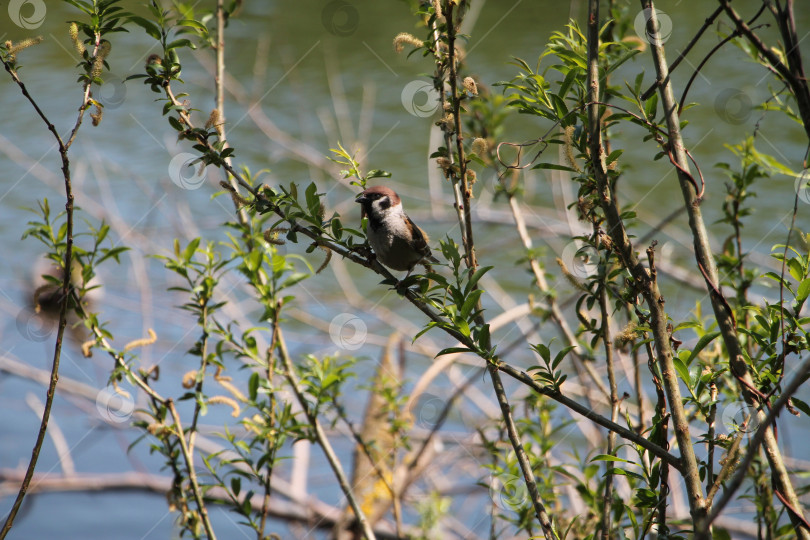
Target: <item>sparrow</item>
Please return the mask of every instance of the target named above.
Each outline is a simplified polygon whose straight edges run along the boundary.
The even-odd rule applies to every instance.
[[[358,195],[355,201],[361,205],[361,217],[368,217],[367,239],[377,258],[382,264],[395,271],[408,271],[408,276],[417,264],[422,264],[429,268],[428,263],[439,263],[432,255],[428,243],[430,238],[404,212],[400,197],[390,188],[383,186],[375,186],[367,189]]]

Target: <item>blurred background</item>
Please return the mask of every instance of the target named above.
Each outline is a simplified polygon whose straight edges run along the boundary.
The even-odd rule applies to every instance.
[[[313,180],[327,196],[327,214],[338,212],[347,226],[360,221],[354,190],[339,180],[339,167],[326,158],[338,143],[355,154],[365,169],[387,169],[409,213],[437,242],[447,234],[458,239],[450,188],[429,156],[440,143],[428,77],[434,67],[430,58],[393,51],[392,40],[400,32],[418,33],[409,2],[391,0],[299,0],[295,2],[247,1],[227,30],[226,130],[238,165],[267,171],[262,182],[306,185]],[[169,253],[175,239],[225,240],[223,223],[234,218],[229,197],[212,198],[223,175],[212,167],[196,174],[181,166],[194,157],[189,144],[178,142],[148,87],[126,77],[141,72],[156,43],[134,25],[130,33],[114,35],[105,84],[93,94],[106,107],[99,127],[85,123],[71,152],[78,223],[107,221],[113,243],[130,247],[118,266],[109,261],[98,270],[103,287],[94,302],[120,346],[155,329],[159,341],[141,350],[141,365],[161,365],[160,389],[179,394],[179,378],[195,364],[185,353],[198,337],[193,318],[174,308],[185,300],[165,290],[177,283],[152,255]],[[32,311],[30,298],[42,269],[43,246],[33,239],[20,240],[40,200],[47,198],[54,214],[64,207],[59,155],[50,135],[5,72],[0,79],[0,369],[0,469],[24,471],[37,431],[45,389],[36,370],[50,370],[56,323]],[[412,346],[410,338],[426,322],[420,313],[389,290],[369,271],[334,259],[325,272],[296,286],[287,334],[293,354],[343,354],[360,356],[359,372],[373,369],[391,332],[404,334],[398,353],[409,387],[434,363],[430,352],[448,344],[443,336],[432,332]],[[800,126],[752,109],[769,95],[770,75],[729,45],[703,68],[688,96],[699,105],[685,112],[685,141],[706,176],[705,216],[717,248],[732,232],[718,223],[727,178],[713,165],[737,160],[724,146],[739,143],[758,124],[757,148],[799,171],[807,142]],[[63,351],[61,377],[80,386],[58,394],[38,473],[159,473],[162,465],[143,442],[128,450],[141,433],[127,427],[138,401],[111,406],[97,395],[105,387],[113,361],[101,353],[85,359],[78,348],[82,336],[72,334]],[[93,493],[57,492],[30,495],[16,521],[12,538],[171,538],[177,534],[164,497],[135,490]],[[570,16],[582,22],[586,3],[549,0],[478,0],[467,19],[466,71],[491,92],[501,92],[493,84],[516,76],[515,56],[535,65],[552,31],[562,31]],[[21,77],[62,135],[72,127],[81,96],[67,22],[78,15],[65,3],[28,0],[22,20],[0,9],[0,39],[16,41],[41,34],[45,42],[20,53]],[[519,262],[524,253],[504,200],[494,200],[494,175],[479,170],[474,214],[479,261],[501,266],[484,281],[488,318],[508,314],[495,338],[504,348],[526,333],[538,332],[544,342],[557,334],[515,307],[526,304],[533,278]],[[647,234],[682,203],[676,177],[667,160],[653,161],[654,143],[639,144],[639,130],[613,133],[613,148],[623,148],[620,198],[637,206],[636,236]],[[547,170],[522,172],[529,230],[550,274],[559,275],[554,258],[571,258],[572,237],[583,230],[565,209],[577,197],[575,188]],[[671,270],[661,282],[669,313],[677,322],[688,318],[697,298],[709,309],[693,259],[685,217],[681,215],[655,234],[662,262]],[[793,177],[776,176],[756,186],[755,212],[744,220],[752,264],[765,270],[779,267],[768,255],[772,246],[785,240],[795,194]],[[434,485],[416,489],[452,492],[455,517],[471,537],[486,536],[489,529],[487,490],[476,485],[487,473],[474,467],[457,468],[448,459]],[[475,426],[499,415],[489,381],[479,375],[440,432],[446,446],[461,447]],[[429,431],[450,392],[480,368],[477,358],[463,358],[430,381],[412,410],[418,427]],[[667,54],[672,61],[711,12],[713,4],[666,0],[658,5],[669,28]],[[201,50],[181,57],[185,88],[202,124],[213,106],[213,51]],[[312,448],[306,491],[333,506],[344,504],[319,448]],[[222,285],[231,301],[227,314],[249,326],[258,309],[239,276]],[[696,64],[719,39],[711,29],[673,76],[678,95]],[[534,118],[511,116],[506,123],[510,142],[536,138],[548,129]],[[648,51],[616,72],[614,84],[645,71],[645,89],[654,80]],[[779,432],[789,455],[810,460],[801,442],[810,432],[805,418],[803,430]],[[214,508],[212,519],[222,538],[239,538],[245,531],[226,511]],[[349,414],[361,417],[366,398],[361,375],[345,399]],[[16,483],[0,483],[0,516],[12,506]],[[810,11],[803,2],[795,6],[800,37],[810,31]],[[585,439],[575,428],[562,434],[559,445],[562,454]],[[523,368],[536,363],[529,350],[515,349],[507,361]],[[284,537],[322,534],[278,522],[273,529]],[[204,421],[213,433],[231,412],[213,407]],[[807,228],[810,196],[801,200],[796,226]],[[738,0],[734,8],[749,17],[759,5],[756,0]],[[562,278],[553,283],[562,302],[575,292]],[[353,443],[336,432],[337,447],[347,462]],[[776,299],[779,291],[763,289],[753,295]],[[286,245],[288,253],[303,253],[305,246]],[[306,255],[317,268],[323,254]],[[745,506],[731,511],[745,517]],[[632,388],[624,379],[619,391]]]

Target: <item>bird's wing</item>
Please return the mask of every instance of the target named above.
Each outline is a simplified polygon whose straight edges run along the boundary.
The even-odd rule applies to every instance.
[[[411,226],[414,234],[414,243],[413,247],[421,254],[432,262],[440,262],[432,256],[428,243],[429,239],[428,235],[407,216],[405,217]]]

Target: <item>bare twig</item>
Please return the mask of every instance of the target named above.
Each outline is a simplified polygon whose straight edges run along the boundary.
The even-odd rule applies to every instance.
[[[607,286],[603,285],[600,289],[599,297],[601,313],[601,334],[605,353],[608,378],[610,387],[611,421],[615,423],[618,419],[619,403],[613,356],[613,347],[610,329],[610,322],[611,318],[608,308],[608,295]],[[600,526],[602,530],[602,540],[608,540],[613,537],[610,532],[611,528],[611,515],[613,491],[613,475],[612,471],[613,465],[610,461],[606,465],[604,501]],[[606,453],[611,456],[615,449],[616,436],[615,432],[609,431]]]
[[[2,58],[3,66],[20,89],[24,97],[28,100],[54,137],[59,147],[62,174],[64,179],[66,222],[64,266],[64,274],[61,289],[61,301],[57,334],[55,343],[51,374],[39,430],[32,452],[28,467],[16,498],[0,532],[0,540],[4,539],[12,528],[14,520],[22,504],[34,473],[45,437],[58,379],[63,338],[67,322],[67,310],[72,287],[71,282],[73,258],[73,242],[74,200],[68,151],[77,133],[88,105],[90,86],[90,79],[85,83],[79,112],[67,142],[64,141],[48,118],[31,95],[11,64]],[[100,35],[97,35],[93,56],[97,55]]]
[[[806,134],[810,137],[810,91],[803,72],[801,52],[795,39],[795,22],[793,17],[792,2],[787,5],[783,16],[778,21],[782,36],[788,38],[786,44],[788,65],[784,64],[778,55],[770,48],[762,40],[736,12],[731,6],[729,0],[719,0],[720,4],[737,29],[756,49],[781,78],[787,82],[796,99],[799,111]]]

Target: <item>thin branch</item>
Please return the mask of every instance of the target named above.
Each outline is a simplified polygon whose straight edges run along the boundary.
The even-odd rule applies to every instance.
[[[580,353],[582,347],[564,317],[555,296],[550,289],[543,270],[535,257],[529,256],[529,263],[537,285],[540,291],[544,293],[548,308],[549,316],[556,325],[569,346],[575,347],[573,353],[578,366],[586,371],[591,380],[605,397],[609,397],[609,392],[603,381],[596,372],[592,362],[586,361]],[[508,201],[518,234],[527,252],[532,249],[533,243],[526,227],[525,220],[514,193],[510,192],[508,196]]]
[[[434,57],[437,64],[437,72],[436,77],[440,79],[441,87],[437,89],[440,95],[440,109],[444,115],[447,105],[443,67],[445,60],[442,56],[440,35],[437,22],[434,20],[431,26],[431,31]],[[467,243],[465,218],[466,214],[463,208],[464,204],[462,195],[457,181],[453,181],[452,185],[454,197],[454,206],[462,240],[462,244],[466,247]],[[443,126],[442,130],[445,146],[448,152],[448,166],[447,171],[442,171],[447,179],[453,173],[449,172],[454,164],[454,158],[453,154],[450,150],[452,147],[452,136],[447,126]],[[435,17],[438,18],[439,14],[438,12]],[[455,61],[452,57],[450,61]]]
[[[163,401],[169,410],[176,427],[176,434],[180,443],[181,449],[187,468],[190,483],[192,487],[192,491],[207,535],[210,540],[216,540],[216,536],[210,522],[207,510],[197,478],[192,455],[185,437],[181,420],[172,399],[167,399]]]
[[[451,177],[456,195],[460,184],[464,217],[462,229],[466,265],[470,276],[474,273],[478,263],[476,257],[473,236],[471,206],[472,193],[468,183],[461,125],[460,100],[458,93],[458,76],[456,64],[455,45],[457,22],[453,15],[455,2],[440,2],[444,7],[443,12],[447,27],[450,95],[458,165],[458,173],[451,169]],[[532,468],[514,421],[511,408],[497,366],[501,362],[496,357],[485,359],[510,442],[514,450],[530,495],[535,513],[547,540],[558,539],[558,535],[541,499]],[[487,327],[480,297],[477,301],[475,323],[481,328]],[[479,346],[486,351],[492,350],[491,339],[485,338]],[[463,0],[458,8],[458,21],[462,12],[467,5]],[[448,155],[453,155],[448,144]]]
[[[538,393],[548,397],[599,425],[612,431],[624,439],[634,443],[661,459],[666,461],[678,471],[683,472],[683,464],[681,458],[676,457],[660,446],[650,441],[645,437],[625,427],[618,424],[558,392],[542,385],[525,372],[502,362],[498,366],[499,370],[528,386]]]
[[[650,322],[672,417],[681,457],[681,471],[685,481],[691,510],[696,516],[705,513],[697,461],[691,439],[688,422],[681,398],[680,390],[667,328],[667,316],[663,308],[663,300],[656,281],[641,264],[628,237],[611,189],[604,163],[605,155],[601,137],[601,124],[599,110],[599,76],[598,54],[599,40],[599,0],[589,0],[588,34],[588,99],[591,103],[588,108],[589,124],[589,143],[593,170],[596,177],[602,207],[606,217],[610,235],[618,255],[632,275],[644,298],[650,313]],[[655,26],[655,14],[653,9],[650,13],[650,23]],[[658,78],[665,82],[667,73],[660,73]],[[671,88],[667,83],[664,88]]]
[[[668,78],[666,56],[664,47],[651,42],[651,50],[658,79],[668,81],[658,89],[667,125],[670,159],[676,168],[695,246],[696,265],[705,273],[714,315],[728,352],[730,369],[740,384],[741,391],[747,403],[754,405],[759,401],[737,334],[736,321],[717,285],[719,281],[718,272],[699,204],[700,200],[699,194],[695,192],[694,180],[688,172],[688,157],[682,139],[672,85]],[[784,463],[773,430],[766,432],[765,448],[777,491],[781,492],[790,502],[792,508],[801,508]],[[708,529],[696,526],[705,521],[705,515],[708,510],[708,502],[700,496],[699,482],[694,486],[691,473],[687,478],[687,483],[695,526],[696,539],[710,538]],[[681,438],[688,427],[676,412],[682,408],[680,401],[675,401],[669,396],[675,430],[682,452],[693,453],[690,442]],[[747,36],[755,36],[749,27],[733,11],[726,0],[720,0],[727,14],[735,20],[738,29]],[[652,0],[641,0],[642,8],[650,10],[648,30],[655,34],[658,28],[656,11]],[[791,512],[791,519],[796,525],[799,519]],[[667,369],[662,369],[667,387]],[[802,538],[810,539],[810,535],[804,530]],[[757,414],[761,420],[765,413],[761,411]],[[810,131],[810,121],[804,127]],[[690,449],[682,448],[687,443]]]
[[[172,487],[173,479],[169,476],[132,472],[92,474],[80,474],[68,477],[50,474],[37,473],[30,492],[39,494],[48,493],[98,493],[130,491],[152,493],[163,497]],[[273,497],[269,506],[269,515],[286,523],[297,523],[326,531],[332,528],[340,518],[339,509],[320,503],[314,507],[311,501],[299,501]],[[0,495],[7,493],[9,483],[18,484],[22,477],[16,470],[0,469]],[[209,503],[219,504],[228,499],[227,489],[213,485],[206,493],[206,498]],[[387,523],[381,523],[374,532],[380,540],[401,540],[402,536],[395,533]],[[249,503],[256,512],[261,510],[261,502],[254,496]],[[237,499],[240,504],[244,504],[248,491],[243,491]],[[406,534],[415,535],[414,531],[406,531]]]
[[[610,387],[611,421],[615,423],[618,419],[619,405],[618,393],[613,356],[613,347],[610,329],[610,322],[611,318],[608,307],[608,295],[607,286],[603,285],[600,289],[601,333],[606,359],[607,373]],[[601,519],[602,539],[607,540],[611,539],[611,515],[613,491],[613,462],[606,462],[604,502]],[[613,455],[615,450],[616,434],[609,430],[606,454]]]
[[[778,399],[773,404],[768,414],[760,424],[749,443],[745,455],[739,465],[735,474],[726,486],[722,498],[713,504],[713,508],[704,525],[709,526],[720,514],[742,484],[754,458],[758,455],[760,446],[766,441],[766,437],[783,408],[787,406],[790,399],[798,390],[805,381],[810,373],[810,357],[803,362],[803,363]],[[807,521],[803,519],[799,522],[803,528],[797,529],[797,533],[802,530],[810,531]],[[798,511],[798,507],[793,510]]]
[[[731,6],[729,0],[718,0],[725,12],[738,29],[767,61],[780,77],[788,83],[796,99],[805,132],[810,138],[810,92],[802,68],[801,55],[798,46],[791,47],[787,52],[787,58],[790,66],[786,66],[775,52],[762,41],[759,37],[737,13]],[[790,30],[783,30],[784,25],[794,26],[792,10],[785,15],[787,19],[779,20],[779,25],[783,35],[790,34]]]
[[[224,104],[225,100],[225,36],[226,16],[224,6],[224,0],[217,0],[216,13],[217,35],[216,54],[216,72],[215,79],[216,109],[217,113],[215,127],[218,137],[223,149],[228,148],[225,130],[226,117]],[[233,202],[239,223],[244,226],[249,223],[247,211],[234,200]],[[233,177],[229,176],[228,181],[232,188],[238,193],[238,186]],[[230,156],[225,158],[226,162],[230,165],[232,164]]]
[[[300,405],[312,427],[315,437],[322,449],[337,479],[341,489],[346,497],[367,540],[375,540],[375,534],[356,499],[339,459],[335,453],[324,431],[318,418],[312,411],[300,387],[281,329],[276,322],[274,326],[274,331],[277,335],[277,346],[282,362],[283,371]]]
[[[722,11],[722,6],[717,8],[710,16],[705,19],[703,24],[687,45],[680,53],[674,62],[668,67],[668,73],[674,71],[681,62],[685,58],[707,29],[711,26]],[[662,82],[668,82],[669,79],[662,81],[658,79],[640,96],[642,101],[648,100],[658,88]]]
[[[64,273],[61,289],[59,320],[50,377],[39,430],[25,475],[11,509],[5,519],[0,535],[0,540],[4,539],[10,531],[24,499],[33,476],[46,435],[48,423],[59,376],[59,368],[64,334],[67,322],[67,311],[71,290],[73,239],[74,202],[68,153],[69,145],[64,143],[53,125],[29,93],[11,64],[2,59],[4,67],[43,121],[58,143],[61,160],[66,200],[65,208],[66,218]],[[86,102],[87,88],[73,131],[73,138],[81,122]]]
[[[682,114],[688,93],[694,81],[699,74],[701,70],[714,54],[718,51],[727,43],[739,36],[740,34],[739,30],[736,30],[722,40],[712,48],[694,70],[685,86],[679,102],[678,111],[679,116]]]
[[[117,366],[125,372],[128,380],[145,392],[154,402],[164,405],[168,408],[176,425],[176,433],[180,441],[182,453],[192,486],[193,493],[206,533],[211,540],[216,539],[204,502],[203,494],[197,482],[193,459],[185,440],[184,431],[178,414],[171,399],[163,397],[148,384],[148,376],[144,377],[134,372],[131,367],[125,360],[124,355],[113,348],[98,325],[94,324],[89,326],[89,328],[100,345],[114,360]],[[73,294],[77,313],[82,320],[88,320],[88,314],[75,297],[75,291]]]
[[[464,152],[460,110],[461,100],[458,94],[458,77],[457,68],[458,60],[456,56],[455,46],[457,26],[456,21],[453,16],[455,2],[445,2],[444,14],[447,25],[448,49],[448,64],[451,106],[454,126],[456,149],[458,160],[458,173],[453,173],[452,178],[456,191],[460,184],[464,217],[465,234],[463,235],[466,254],[467,266],[471,275],[478,265],[476,258],[472,224],[471,203],[472,194],[467,177],[467,163]],[[461,12],[466,3],[462,1],[458,11],[458,19],[461,20]],[[448,154],[450,154],[450,146],[448,146]]]

